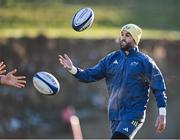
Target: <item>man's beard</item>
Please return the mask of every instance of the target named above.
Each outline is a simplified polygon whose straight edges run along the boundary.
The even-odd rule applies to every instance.
[[[120,40],[120,47],[123,51],[127,51],[131,48],[133,47],[130,42],[128,44],[126,41],[122,40],[121,42]],[[123,44],[124,41],[126,44]]]

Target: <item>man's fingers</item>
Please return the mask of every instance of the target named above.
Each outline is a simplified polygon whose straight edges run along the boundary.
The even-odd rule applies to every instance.
[[[165,124],[161,124],[160,128],[160,132],[162,132],[165,128]]]
[[[21,80],[26,78],[26,76],[16,76],[16,79]]]
[[[60,58],[59,57],[59,61],[62,65],[64,63],[62,59]]]
[[[157,129],[156,129],[159,134],[160,132],[161,126],[162,125],[158,124]]]
[[[7,65],[4,64],[0,65],[0,70],[4,69],[6,66]]]
[[[157,118],[155,125],[156,131],[158,133],[159,133],[163,132],[166,126],[166,116],[159,115]]]
[[[59,59],[60,64],[62,64],[65,69],[67,66],[65,62],[61,59]]]
[[[64,67],[65,68],[69,67],[68,66],[66,62],[67,62],[68,56],[64,56],[66,57],[65,59],[63,56],[59,55],[60,59],[59,57],[59,61]]]
[[[59,58],[64,61],[65,61],[65,58],[61,55],[59,55]]]
[[[62,55],[59,55],[59,63],[62,64],[65,69],[69,70],[71,66],[71,61],[67,54],[64,54],[64,58]]]
[[[2,70],[1,72],[0,70],[0,74],[2,74],[6,72],[6,70]]]
[[[63,56],[61,55],[57,55],[60,57],[58,58],[63,58]]]
[[[64,57],[67,59],[65,60],[70,60],[70,59],[67,54],[64,54]]]
[[[17,72],[17,69],[15,69],[10,72],[9,73],[13,75],[14,74]]]
[[[6,70],[3,70],[6,66],[2,60],[0,63],[0,74],[2,74],[6,72]]]
[[[13,84],[10,85],[13,86],[17,88],[21,88],[25,87],[26,81],[24,80],[18,80]]]
[[[17,82],[22,84],[26,84],[26,81],[24,80],[18,80]]]
[[[162,124],[159,123],[156,130],[157,133],[161,133],[165,128],[165,126],[166,125]]]
[[[59,59],[60,65],[61,63],[64,67],[65,64],[63,60]]]
[[[4,62],[2,60],[0,63],[0,66],[4,64]]]
[[[20,87],[25,87],[25,85],[20,83],[16,84]]]
[[[22,88],[26,86],[23,84],[18,83],[14,85],[16,88]]]
[[[62,64],[63,63],[64,65],[67,61],[67,59],[60,55],[59,56],[59,60],[61,63]]]
[[[155,126],[156,130],[158,126],[158,120],[156,120]]]

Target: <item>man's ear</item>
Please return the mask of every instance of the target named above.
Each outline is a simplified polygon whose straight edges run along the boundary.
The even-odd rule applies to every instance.
[[[134,39],[133,38],[132,45],[132,46],[136,47],[137,45]]]

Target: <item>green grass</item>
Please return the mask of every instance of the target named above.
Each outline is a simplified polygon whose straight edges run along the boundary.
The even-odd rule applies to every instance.
[[[82,32],[77,32],[75,31],[71,28],[49,28],[44,29],[46,30],[33,28],[23,29],[0,29],[0,38],[7,38],[11,37],[16,38],[20,38],[25,36],[28,37],[35,37],[41,34],[42,34],[49,38],[86,38],[93,39],[112,38],[117,39],[119,36],[119,28],[95,28],[91,27],[91,28],[86,30]],[[142,38],[145,39],[157,39],[176,40],[180,40],[180,32],[178,31],[172,31],[158,30],[154,30],[144,29],[143,32]]]
[[[82,0],[30,0],[32,1],[24,0],[4,0],[0,7],[0,37],[19,37],[25,35],[31,36],[35,36],[42,32],[49,37],[58,37],[89,38],[97,38],[108,37],[112,38],[117,37],[119,30],[121,26],[127,23],[134,23],[138,25],[143,28],[144,32],[143,38],[167,38],[179,40],[180,24],[180,16],[178,16],[179,11],[180,7],[180,0],[134,0],[130,1],[124,0]],[[80,33],[73,31],[71,27],[71,20],[74,12],[82,7],[90,7],[94,10],[95,14],[95,20],[91,29]]]

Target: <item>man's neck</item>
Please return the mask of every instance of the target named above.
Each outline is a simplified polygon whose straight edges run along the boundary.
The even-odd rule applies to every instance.
[[[129,51],[125,51],[125,54],[128,55],[129,53]]]
[[[125,50],[125,54],[128,55],[129,54],[129,50]],[[137,46],[133,46],[135,47],[128,48],[130,49],[137,48]]]

